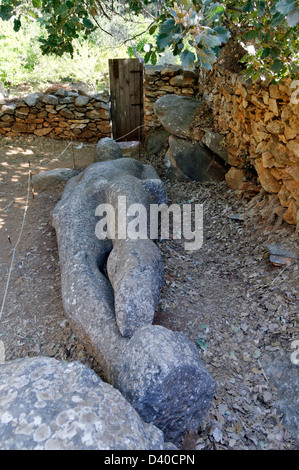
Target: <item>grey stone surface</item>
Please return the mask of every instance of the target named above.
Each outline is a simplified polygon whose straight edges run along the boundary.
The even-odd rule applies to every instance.
[[[146,140],[146,147],[149,153],[156,154],[158,154],[168,142],[168,139],[170,135],[168,131],[162,128],[162,129],[155,130],[155,131],[150,134],[149,135]]]
[[[109,377],[110,370],[123,344],[123,339],[117,327],[114,305],[114,293],[111,283],[104,273],[107,258],[113,247],[112,240],[101,240],[97,238],[95,233],[96,225],[99,219],[95,214],[97,206],[103,202],[112,204],[116,209],[116,219],[118,196],[127,195],[127,207],[138,200],[148,206],[150,202],[166,202],[161,199],[160,181],[154,169],[133,159],[122,158],[117,160],[97,163],[92,164],[83,172],[68,182],[65,188],[62,199],[55,208],[52,215],[52,220],[57,234],[62,280],[62,294],[65,311],[76,330],[95,354],[100,357],[103,364],[103,368]],[[149,177],[153,179],[155,175],[158,185],[152,184],[152,193],[143,190],[143,184]],[[156,185],[158,189],[156,198],[154,192]]]
[[[75,105],[79,107],[83,107],[87,105],[89,102],[91,98],[87,96],[81,95],[80,95],[76,97],[75,101]]]
[[[64,88],[60,88],[55,92],[55,96],[59,97],[60,98],[64,98],[68,96],[68,91]]]
[[[176,443],[194,426],[199,426],[206,409],[212,397],[215,385],[213,380],[205,369],[197,348],[183,335],[170,334],[165,328],[151,325],[138,328],[131,339],[122,336],[117,325],[114,304],[115,299],[112,285],[105,271],[105,263],[112,249],[117,248],[117,240],[100,240],[95,235],[95,229],[98,219],[95,214],[97,206],[104,201],[111,203],[114,207],[119,195],[126,195],[128,205],[134,202],[143,203],[147,207],[150,201],[159,205],[167,200],[155,170],[150,165],[143,165],[135,159],[121,158],[116,160],[95,163],[67,183],[62,198],[53,211],[52,220],[57,236],[61,271],[63,304],[67,316],[77,336],[83,341],[90,352],[99,362],[108,382],[124,393],[146,422],[159,423],[158,427]],[[139,348],[141,334],[144,347]],[[139,387],[135,387],[137,376],[139,381]],[[182,347],[177,344],[177,338]]]
[[[108,275],[114,290],[115,308],[116,320],[120,333],[124,336],[131,337],[136,330],[142,326],[152,323],[161,292],[164,282],[164,265],[162,257],[158,248],[151,240],[127,240],[116,241],[114,247],[108,258],[107,267]]]
[[[299,366],[298,362],[299,352],[299,347],[297,344],[297,350],[291,351],[288,353],[285,351],[278,351],[275,353],[268,353],[261,357],[261,362],[264,372],[276,393],[274,405],[277,409],[277,413],[280,417],[281,424],[289,431],[299,444]],[[292,362],[292,353],[296,356]],[[297,364],[293,363],[296,359]]]
[[[45,95],[42,99],[42,100],[45,104],[54,105],[58,104],[58,97],[54,95]]]
[[[106,137],[108,138],[103,138],[98,142],[96,147],[95,152],[94,162],[96,162],[112,160],[118,159],[123,157],[123,154],[119,146],[116,141],[111,138]]]
[[[171,134],[181,138],[188,138],[192,137],[192,126],[194,119],[194,114],[201,105],[200,101],[193,98],[175,95],[165,95],[157,100],[154,105],[154,111],[164,128]]]
[[[277,244],[272,243],[274,244],[266,244],[266,246],[270,253],[270,255],[276,256],[280,256],[284,258],[291,258],[295,260],[299,260],[299,250],[294,246],[292,246],[287,244],[275,243]]]
[[[50,190],[54,188],[59,189],[63,189],[67,181],[71,178],[78,175],[78,171],[66,168],[57,169],[46,171],[33,176],[32,179],[33,187],[35,191],[40,192]]]
[[[151,325],[140,328],[134,335],[123,352],[116,369],[114,380],[115,384],[143,418],[146,422],[154,422],[156,426],[164,431],[165,439],[177,444],[179,443],[182,435],[192,429],[198,429],[214,395],[216,389],[215,382],[208,373],[195,345],[182,333],[170,331],[160,326]]]
[[[90,369],[79,362],[68,363],[45,357],[19,359],[0,365],[0,450],[161,450],[165,449],[163,433],[151,424],[144,423],[136,411],[115,388],[104,382]]]
[[[209,149],[215,153],[225,162],[227,162],[228,158],[228,152],[225,147],[224,142],[224,138],[225,136],[219,133],[210,131],[211,130],[207,130],[202,140],[202,141]]]
[[[39,93],[33,93],[31,94],[30,94],[24,98],[25,103],[30,107],[31,107],[35,106],[38,102],[40,98],[42,95]]]
[[[6,104],[2,106],[1,112],[7,114],[14,114],[16,108],[16,104],[14,103],[8,103],[10,104]]]
[[[177,179],[181,179],[185,176],[191,179],[203,182],[211,180],[223,180],[225,176],[225,169],[216,161],[213,153],[205,146],[197,142],[192,143],[190,140],[183,139],[173,136],[169,136],[169,149],[167,153],[167,158],[169,159],[168,172],[172,178],[172,173]]]
[[[124,157],[130,157],[128,158],[134,157],[138,158],[140,149],[140,142],[138,141],[125,141],[123,142],[118,142],[118,145]]]

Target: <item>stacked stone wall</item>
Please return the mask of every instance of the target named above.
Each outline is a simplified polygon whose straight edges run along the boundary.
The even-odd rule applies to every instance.
[[[154,102],[164,94],[176,94],[198,98],[206,103],[213,111],[212,127],[206,128],[207,120],[203,119],[195,123],[195,134],[205,143],[211,140],[211,134],[223,136],[223,148],[226,154],[225,160],[228,164],[241,172],[244,168],[253,167],[256,171],[262,188],[268,193],[277,195],[282,208],[284,220],[291,224],[299,224],[299,81],[286,79],[277,85],[262,79],[254,82],[246,81],[243,76],[217,65],[209,72],[183,70],[177,67],[153,67],[145,68],[144,81],[145,130],[146,136],[162,126],[153,110]]]
[[[34,134],[38,136],[45,136],[57,139],[72,139],[82,141],[96,142],[101,138],[111,136],[110,115],[110,109],[108,93],[97,94],[88,96],[72,91],[68,91],[64,88],[60,88],[52,94],[34,93],[20,99],[10,100],[3,100],[0,104],[0,135],[6,135],[10,136],[26,134]]]

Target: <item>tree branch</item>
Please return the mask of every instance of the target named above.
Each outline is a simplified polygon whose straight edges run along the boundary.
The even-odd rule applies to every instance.
[[[94,15],[92,15],[93,18],[95,22],[99,29],[103,31],[105,33],[111,36],[112,38],[113,36],[114,35],[104,29],[99,23]]]
[[[109,16],[104,9],[100,1],[99,0],[95,0],[96,3],[104,16],[110,21],[111,21],[111,17],[109,17]]]

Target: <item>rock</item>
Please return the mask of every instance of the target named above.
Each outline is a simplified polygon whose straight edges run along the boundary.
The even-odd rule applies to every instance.
[[[232,189],[236,189],[240,188],[246,179],[246,171],[243,169],[238,169],[234,167],[231,167],[229,171],[225,174],[225,179],[228,187]]]
[[[166,171],[166,176],[169,180],[173,182],[175,181],[186,182],[191,180],[191,178],[184,174],[182,170],[179,166],[177,162],[173,157],[171,149],[169,148],[166,154],[164,159]]]
[[[122,151],[116,141],[111,138],[107,137],[108,138],[104,138],[99,141],[96,147],[95,152],[94,162],[98,162],[118,159],[123,157]]]
[[[225,146],[224,142],[224,138],[225,136],[221,134],[207,130],[202,140],[202,144],[203,142],[210,150],[216,154],[225,162],[227,162],[228,158],[228,153]]]
[[[114,208],[119,195],[126,195],[128,206],[133,202],[143,203],[147,207],[150,201],[159,205],[167,200],[163,186],[154,169],[149,165],[143,165],[135,159],[120,158],[116,160],[95,163],[67,183],[62,198],[53,211],[52,218],[57,237],[61,272],[63,306],[67,317],[75,333],[84,343],[87,348],[97,360],[108,382],[124,393],[129,402],[134,402],[144,420],[153,424],[159,423],[159,428],[176,443],[182,439],[184,432],[194,426],[198,428],[215,390],[215,383],[205,369],[198,350],[187,337],[169,332],[165,328],[149,325],[138,328],[130,339],[121,335],[116,320],[116,314],[114,306],[114,290],[106,274],[106,260],[114,247],[118,248],[117,239],[100,239],[94,234],[98,219],[95,214],[99,203],[110,203]],[[139,350],[141,336],[144,346]],[[139,385],[135,385],[137,377]]]
[[[52,128],[50,127],[45,127],[47,128],[42,128],[34,130],[34,134],[40,136],[44,136],[48,134],[52,131]]]
[[[66,168],[60,168],[42,172],[33,176],[32,180],[33,184],[34,191],[40,192],[54,189],[63,189],[67,181],[77,175],[78,175],[78,171]]]
[[[89,102],[91,98],[87,96],[83,95],[80,95],[76,97],[75,102],[75,106],[79,107],[83,107],[87,105]]]
[[[164,264],[159,250],[155,244],[150,240],[120,240],[115,243],[112,251],[108,258],[107,265],[108,276],[114,290],[116,320],[120,333],[124,336],[131,337],[136,330],[142,326],[153,323],[154,316],[164,282]]]
[[[284,214],[283,217],[286,222],[290,224],[295,225],[299,224],[299,211],[297,203],[294,199],[291,199],[287,210]]]
[[[121,150],[123,156],[128,157],[130,158],[136,156],[136,158],[139,154],[140,146],[140,142],[138,141],[126,141],[124,142],[119,142],[118,145]]]
[[[109,94],[107,90],[102,93],[97,93],[92,96],[94,100],[105,103],[108,103],[109,101]]]
[[[175,95],[165,95],[157,100],[154,105],[154,111],[164,128],[171,134],[180,138],[191,138],[193,129],[194,115],[197,109],[201,106],[201,102],[193,98]]]
[[[279,193],[281,186],[280,182],[274,177],[272,175],[269,170],[270,169],[264,168],[262,161],[259,159],[254,160],[254,165],[256,169],[261,186],[269,193],[276,194],[274,193]]]
[[[27,106],[32,107],[36,106],[36,105],[41,97],[42,96],[44,96],[40,93],[32,93],[25,97],[24,100],[27,105]]]
[[[55,96],[59,97],[60,98],[64,98],[68,96],[68,91],[64,88],[60,88],[55,92]]]
[[[265,354],[261,359],[262,366],[268,379],[275,391],[275,400],[273,405],[277,410],[277,416],[280,416],[279,420],[285,429],[288,429],[294,439],[298,439],[299,431],[299,418],[298,414],[299,406],[299,372],[298,361],[296,364],[294,360],[298,360],[298,343],[293,352],[288,353],[284,351],[276,351],[275,354]]]
[[[191,429],[198,429],[200,423],[205,415],[216,389],[215,383],[206,370],[200,356],[198,348],[182,333],[170,331],[158,325],[142,327],[136,332],[123,352],[117,366],[114,382],[123,394],[139,413],[146,422],[154,422],[159,429],[164,431],[165,439],[176,444],[180,443],[181,436],[186,434]]]
[[[277,120],[275,121],[271,121],[266,127],[267,131],[271,133],[272,134],[283,134],[285,127],[283,123]]]
[[[69,363],[46,357],[35,357],[10,361],[0,366],[0,449],[6,450],[165,450],[163,433],[151,424],[144,423],[135,410],[116,389],[103,381],[90,369],[77,361]]]
[[[298,261],[299,259],[299,250],[294,247],[284,244],[267,244],[266,246],[270,253],[270,260],[274,265],[279,266],[287,265],[291,263],[291,262]]]
[[[146,147],[148,152],[152,154],[158,154],[163,148],[167,143],[168,139],[170,135],[169,132],[164,129],[158,129],[160,130],[156,130],[150,134],[148,136],[146,140]]]
[[[43,103],[51,105],[55,105],[58,104],[58,97],[53,95],[45,95],[42,99]]]
[[[66,108],[62,108],[64,109],[61,109],[59,114],[65,118],[68,119],[75,119],[75,117],[74,113],[70,110]]]
[[[15,103],[11,103],[9,104],[3,105],[1,111],[2,113],[9,114],[14,114],[16,108],[16,104]]]
[[[171,165],[180,169],[184,175],[194,180],[202,182],[212,180],[212,179],[223,180],[225,172],[223,167],[219,163],[215,161],[215,157],[209,149],[197,142],[193,143],[191,141],[179,138],[174,136],[170,136],[169,141],[170,151],[168,155]]]

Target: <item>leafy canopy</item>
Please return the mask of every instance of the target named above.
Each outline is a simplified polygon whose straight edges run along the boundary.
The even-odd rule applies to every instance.
[[[279,79],[288,75],[292,76],[297,73],[299,62],[299,0],[230,0],[220,3],[210,0],[142,0],[100,0],[68,0],[64,2],[57,0],[0,0],[0,18],[14,21],[14,30],[19,31],[24,20],[36,19],[46,28],[47,36],[40,39],[43,53],[48,54],[54,53],[61,56],[65,51],[73,55],[73,43],[82,33],[87,37],[98,28],[102,29],[102,19],[113,21],[120,17],[134,22],[134,16],[141,13],[150,20],[148,30],[152,37],[144,54],[144,60],[154,64],[166,48],[170,48],[175,56],[179,57],[183,66],[187,67],[197,65],[209,70],[215,62],[222,46],[231,38],[242,45],[248,52],[242,60],[246,65],[246,73],[253,78],[265,74]]]

